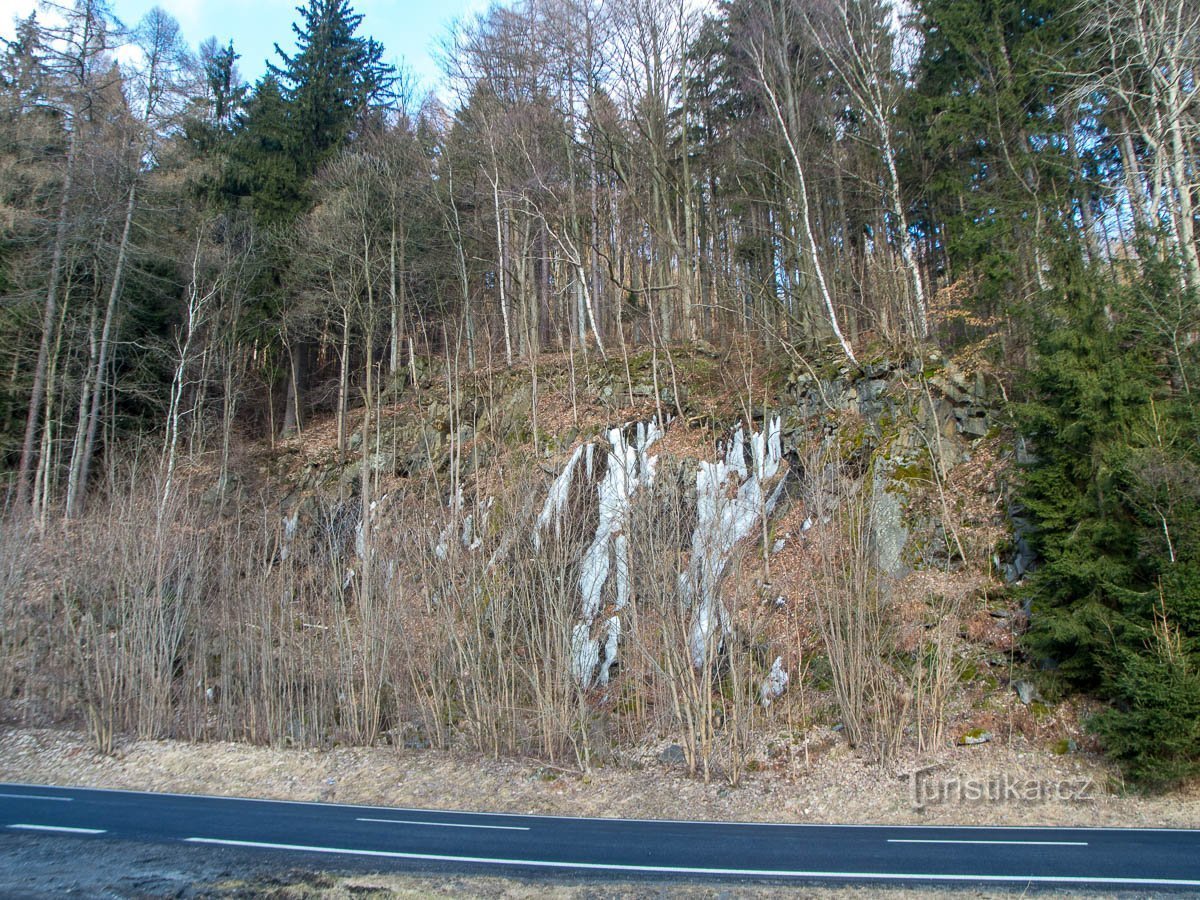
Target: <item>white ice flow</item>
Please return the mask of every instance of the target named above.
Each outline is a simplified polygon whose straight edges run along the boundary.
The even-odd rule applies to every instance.
[[[643,422],[627,428],[609,429],[605,472],[597,487],[599,519],[594,537],[581,559],[578,585],[580,596],[580,617],[572,629],[571,672],[576,682],[586,687],[596,683],[607,683],[610,670],[616,660],[621,629],[618,613],[629,603],[630,593],[629,542],[624,532],[632,499],[639,487],[652,483],[658,458],[647,451],[664,434],[656,422]],[[558,537],[572,482],[580,461],[584,460],[589,482],[592,475],[595,444],[589,443],[576,449],[564,469],[552,484],[536,524],[533,539],[534,547],[541,548],[544,533],[552,524]],[[603,590],[610,581],[613,585],[613,614],[603,622],[602,636],[594,634],[596,621],[601,611]]]
[[[729,439],[722,461],[701,463],[696,480],[698,516],[688,568],[678,576],[679,597],[684,609],[691,610],[692,620],[689,648],[695,666],[702,665],[714,639],[719,640],[729,631],[728,614],[719,599],[719,583],[736,544],[748,536],[774,508],[783,489],[782,480],[767,493],[767,487],[781,467],[781,420],[771,418],[763,431],[749,434],[750,459],[747,463],[745,430],[740,426]],[[594,537],[580,561],[579,577],[580,615],[571,633],[571,673],[579,685],[606,684],[616,657],[623,627],[618,613],[629,604],[631,589],[630,550],[625,528],[633,496],[640,487],[653,482],[657,459],[647,451],[663,434],[657,423],[647,423],[609,430],[605,472],[598,485],[599,520]],[[578,446],[551,486],[537,521],[532,540],[539,549],[550,528],[560,537],[562,521],[580,462],[584,460],[588,483],[592,481],[594,443]],[[779,660],[761,689],[764,703],[783,692],[788,680]],[[598,626],[604,588],[612,582],[612,613]]]
[[[703,665],[714,636],[722,636],[729,631],[728,615],[719,598],[718,585],[736,544],[751,533],[763,518],[771,513],[782,491],[782,479],[768,497],[763,486],[778,473],[781,463],[781,419],[775,416],[763,432],[752,432],[750,437],[751,467],[746,464],[744,431],[740,426],[734,433],[722,461],[701,463],[696,477],[698,521],[692,537],[692,553],[687,570],[679,575],[679,593],[684,606],[694,611],[689,647],[694,665]],[[728,485],[737,484],[736,493],[731,497]]]

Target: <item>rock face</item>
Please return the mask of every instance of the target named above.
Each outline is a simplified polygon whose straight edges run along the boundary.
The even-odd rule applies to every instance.
[[[880,573],[898,579],[946,549],[916,538],[931,530],[928,514],[914,508],[913,497],[943,480],[952,467],[971,460],[980,440],[993,433],[997,419],[981,375],[967,375],[939,358],[795,372],[774,396],[776,414],[728,429],[714,459],[666,458],[664,481],[689,488],[684,515],[694,522],[686,565],[674,575],[681,610],[687,615],[687,653],[698,668],[713,659],[732,629],[729,614],[722,602],[722,580],[739,545],[758,532],[780,502],[789,471],[812,484],[826,473],[800,471],[786,461],[820,435],[847,460],[869,503],[870,546]],[[540,509],[530,533],[516,533],[503,552],[523,543],[537,552],[563,538],[570,505],[585,502],[596,526],[590,540],[576,552],[567,588],[571,593],[570,676],[583,689],[607,684],[619,659],[633,583],[628,526],[633,499],[654,485],[665,429],[654,420],[595,431],[596,437],[578,441],[582,424],[556,435],[537,433],[540,450],[573,447],[532,510]],[[514,382],[507,390],[469,396],[454,405],[435,399],[406,406],[411,413],[388,420],[365,449],[356,431],[350,459],[309,464],[281,511],[281,554],[290,553],[319,528],[345,530],[347,553],[361,553],[362,503],[355,498],[363,464],[390,475],[424,478],[447,471],[453,447],[464,478],[488,465],[489,455],[508,445],[523,446],[533,434],[532,389]],[[466,510],[461,496],[448,499],[451,514],[434,550],[438,558],[478,548],[492,511],[487,501]],[[1010,580],[1018,580],[1034,562],[1016,510],[1012,559],[995,561]],[[760,686],[759,700],[766,705],[786,691],[789,675],[778,657]],[[601,406],[613,383],[593,382],[591,399]],[[654,390],[639,378],[628,393],[640,397]],[[367,520],[389,514],[372,506]],[[773,541],[775,553],[785,546],[780,537]]]
[[[895,488],[890,467],[881,463],[874,467],[871,488],[871,513],[870,518],[871,542],[877,568],[885,575],[895,577],[901,576],[908,567],[903,556],[909,537],[909,530],[906,524],[901,492]]]
[[[866,487],[870,495],[870,537],[877,567],[886,575],[899,578],[915,565],[930,561],[922,557],[930,548],[913,547],[912,535],[931,524],[914,520],[909,501],[914,488],[941,482],[952,467],[971,460],[975,443],[996,432],[1000,417],[981,371],[969,375],[952,363],[934,354],[902,364],[888,360],[865,364],[858,372],[844,366],[834,372],[816,373],[808,369],[794,372],[788,380],[790,399],[781,405],[786,451],[807,441],[814,422],[825,422],[826,441],[852,445],[855,457],[868,479]],[[1010,581],[1019,579],[1034,562],[1019,521],[1014,518],[1015,549],[1011,560],[997,560]]]

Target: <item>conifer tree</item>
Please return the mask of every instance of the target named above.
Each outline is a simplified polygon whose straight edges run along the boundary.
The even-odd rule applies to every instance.
[[[291,151],[293,142],[288,105],[277,78],[269,73],[259,81],[245,111],[243,129],[239,132],[233,151],[233,164],[229,187],[235,195],[248,196],[256,216],[266,224],[290,221],[301,209],[305,195],[304,178],[298,162]]]
[[[1194,409],[1187,396],[1173,392],[1166,370],[1167,348],[1140,316],[1149,304],[1143,293],[1163,290],[1162,280],[1146,279],[1122,286],[1063,264],[1064,284],[1040,331],[1037,361],[1030,374],[1031,399],[1018,410],[1022,431],[1033,440],[1036,460],[1024,473],[1021,497],[1037,529],[1031,539],[1043,561],[1021,590],[1032,603],[1031,629],[1025,640],[1033,658],[1059,686],[1092,691],[1112,705],[1092,722],[1109,752],[1135,780],[1150,784],[1168,783],[1195,771],[1200,762],[1200,458],[1196,448]]]
[[[923,197],[923,214],[913,223],[938,236],[937,243],[952,277],[978,276],[977,303],[992,313],[1000,300],[1047,288],[1046,244],[1061,215],[1055,208],[1055,179],[1062,176],[1064,150],[1061,85],[1051,74],[1074,25],[1073,4],[1059,0],[1037,0],[1027,3],[1005,0],[921,0],[920,7],[921,50],[914,72],[915,86],[906,99],[910,176]]]
[[[346,0],[311,0],[307,6],[297,8],[302,21],[292,24],[297,40],[297,52],[290,56],[275,44],[282,65],[269,64],[269,72],[277,81],[289,113],[290,151],[295,159],[300,177],[308,178],[352,132],[370,105],[383,100],[394,81],[394,68],[382,62],[383,47],[375,40],[354,34],[362,20]]]

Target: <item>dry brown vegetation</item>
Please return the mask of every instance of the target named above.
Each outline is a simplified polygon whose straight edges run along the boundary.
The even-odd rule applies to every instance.
[[[806,769],[844,740],[872,766],[944,750],[964,729],[984,727],[1045,742],[1080,731],[1076,725],[1030,727],[1020,704],[993,708],[1011,673],[996,669],[997,653],[1011,657],[1016,618],[993,617],[991,555],[999,539],[995,442],[977,442],[971,462],[944,466],[930,441],[903,486],[924,558],[900,578],[879,571],[874,544],[873,466],[884,465],[857,437],[863,424],[845,415],[811,423],[812,436],[784,466],[785,502],[734,554],[720,584],[727,626],[708,642],[699,665],[688,650],[694,612],[681,603],[679,573],[686,570],[696,518],[696,460],[715,458],[720,432],[712,394],[702,414],[675,418],[660,443],[654,485],[637,493],[621,529],[630,546],[632,597],[622,623],[620,658],[609,683],[581,685],[571,672],[572,630],[579,618],[579,564],[598,524],[594,480],[574,482],[562,521],[537,549],[531,540],[548,483],[570,452],[612,418],[650,413],[629,399],[652,360],[607,367],[565,366],[561,360],[540,365],[539,450],[486,430],[515,375],[479,372],[418,384],[407,398],[362,410],[358,448],[340,450],[336,424],[319,422],[276,448],[234,447],[234,490],[216,491],[217,467],[203,457],[185,458],[166,492],[162,467],[129,463],[80,517],[7,518],[0,527],[0,688],[10,722],[84,724],[96,748],[110,754],[123,736],[319,748],[380,745],[465,750],[495,758],[536,758],[555,771],[587,772],[627,757],[632,748],[674,744],[691,775],[738,785],[752,772]],[[701,388],[723,364],[727,423],[756,413],[780,376],[747,352],[723,359],[693,352],[679,368]],[[432,475],[403,475],[371,462],[402,422],[441,419],[454,438],[426,460]],[[760,687],[777,656],[791,679],[786,692],[766,705]],[[624,381],[627,396],[605,401],[598,386]],[[616,610],[607,593],[599,621]]]

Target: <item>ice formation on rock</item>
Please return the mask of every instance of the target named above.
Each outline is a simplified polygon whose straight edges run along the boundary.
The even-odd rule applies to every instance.
[[[572,630],[571,663],[572,675],[579,684],[589,687],[593,682],[606,683],[616,658],[621,630],[620,616],[609,616],[604,625],[604,643],[593,633],[595,622],[601,611],[603,588],[612,580],[615,612],[622,609],[629,603],[631,578],[628,539],[624,530],[632,499],[638,488],[653,481],[657,458],[649,455],[648,449],[664,434],[656,422],[637,423],[629,436],[624,428],[609,429],[605,472],[597,487],[599,519],[594,537],[581,559],[578,583],[580,595],[580,618]],[[552,524],[558,536],[569,493],[580,460],[584,460],[587,479],[592,477],[594,444],[588,443],[575,450],[563,471],[554,481],[535,526],[533,544],[540,549],[544,533]]]
[[[609,448],[605,473],[598,487],[599,520],[594,538],[582,560],[579,581],[581,600],[581,625],[586,626],[586,641],[582,630],[576,629],[572,650],[573,675],[580,684],[589,686],[595,677],[602,684],[607,683],[611,667],[615,662],[621,627],[619,617],[614,615],[607,620],[603,660],[597,677],[594,671],[601,658],[599,638],[591,636],[592,626],[601,609],[603,588],[612,572],[615,590],[614,611],[621,611],[628,603],[631,593],[628,537],[623,532],[632,498],[639,487],[653,482],[657,458],[648,454],[648,448],[664,434],[655,422],[636,424],[632,445],[627,441],[624,428],[613,428],[608,433]]]
[[[763,706],[768,706],[785,691],[789,681],[789,676],[783,668],[782,657],[776,657],[772,666],[760,689],[761,702]]]
[[[575,470],[585,451],[585,446],[589,451],[593,445],[587,444],[576,448],[565,467],[552,484],[542,509],[537,519],[533,539],[534,547],[540,549],[542,541],[542,534],[553,521],[556,537],[561,537],[561,523],[565,510]]]
[[[778,473],[781,463],[781,420],[777,417],[770,420],[764,432],[750,433],[751,465],[747,466],[745,455],[745,436],[741,426],[733,435],[723,460],[715,463],[702,462],[696,476],[698,521],[693,533],[691,558],[687,570],[678,576],[681,601],[694,612],[689,648],[695,665],[702,666],[711,640],[718,629],[722,635],[729,630],[728,615],[718,597],[718,585],[735,545],[750,534],[762,518],[770,514],[782,492],[782,481],[767,496],[764,485]],[[736,495],[730,498],[727,487],[731,481],[738,485]]]
[[[439,536],[439,540],[434,549],[435,555],[440,559],[444,560],[448,558],[451,544],[457,535],[458,541],[462,547],[470,551],[478,550],[483,544],[481,533],[485,531],[494,499],[490,498],[477,504],[476,512],[462,516],[464,503],[460,487],[448,504],[451,515]]]
[[[355,527],[355,555],[362,560],[366,554],[366,538],[365,527],[370,527],[377,516],[377,512],[388,499],[388,494],[385,493],[376,500],[370,501],[366,520],[360,517]]]
[[[295,535],[297,529],[299,517],[299,507],[297,506],[290,515],[283,517],[283,532],[280,551],[280,557],[281,561],[286,561],[290,553],[290,547]]]
[[[693,617],[688,649],[696,666],[702,665],[713,637],[729,631],[728,614],[719,599],[719,583],[733,551],[774,508],[782,491],[782,480],[768,491],[768,485],[781,470],[781,420],[777,417],[770,420],[763,431],[749,434],[749,461],[745,431],[741,426],[733,433],[720,461],[700,463],[696,478],[698,513],[688,568],[678,576],[680,603]],[[636,489],[653,481],[658,458],[647,452],[663,433],[656,423],[638,423],[631,436],[628,429],[610,429],[605,472],[598,485],[599,520],[594,537],[579,563],[580,616],[571,633],[571,672],[577,684],[607,683],[618,652],[622,623],[618,614],[631,600],[630,542],[624,528]],[[571,487],[582,459],[590,482],[595,443],[578,447],[551,486],[534,529],[533,544],[538,549],[551,526],[559,537]],[[612,613],[599,630],[595,624],[603,608],[604,587],[612,583]],[[780,669],[771,676],[786,685],[787,674]]]

